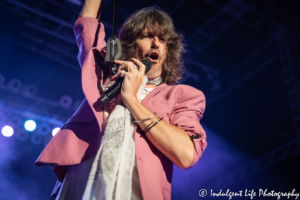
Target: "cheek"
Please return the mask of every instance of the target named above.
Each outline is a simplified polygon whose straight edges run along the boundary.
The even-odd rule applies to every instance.
[[[143,53],[142,49],[136,46],[135,51],[135,58],[139,59],[143,59]]]
[[[166,57],[167,49],[164,47],[163,46],[161,50],[160,50],[162,53],[162,57],[166,58],[164,57]]]
[[[162,58],[161,61],[164,62],[165,62],[166,56],[166,52],[165,50],[162,54]]]

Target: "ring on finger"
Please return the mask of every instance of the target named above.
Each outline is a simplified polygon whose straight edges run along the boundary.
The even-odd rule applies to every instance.
[[[134,68],[137,69],[138,68],[136,64],[134,64]]]
[[[120,76],[123,77],[124,77],[124,75],[125,71],[123,70],[122,69]]]

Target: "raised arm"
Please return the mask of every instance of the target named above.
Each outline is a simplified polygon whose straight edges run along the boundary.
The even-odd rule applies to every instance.
[[[82,68],[82,66],[88,53],[93,47],[97,48],[99,52],[106,46],[105,38],[105,34],[104,27],[102,23],[98,22],[97,17],[99,18],[100,16],[101,4],[101,0],[86,0],[83,7],[82,11],[80,14],[80,16],[76,22],[74,26],[74,31],[76,38],[77,44],[79,49],[78,58],[79,63]]]
[[[99,20],[100,18],[101,10],[101,6],[102,0],[85,0],[85,1],[84,5],[80,14],[81,17],[91,17],[95,18]]]

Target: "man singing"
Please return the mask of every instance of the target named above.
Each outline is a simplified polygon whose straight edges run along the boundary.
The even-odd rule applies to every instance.
[[[122,58],[114,62],[120,66],[116,76],[111,76],[110,68],[103,62],[106,52],[105,34],[103,24],[98,22],[100,15],[101,0],[86,0],[79,18],[75,23],[74,30],[79,50],[78,58],[82,71],[82,87],[86,98],[76,112],[53,138],[46,147],[36,162],[36,165],[51,165],[57,177],[58,181],[50,198],[58,200],[68,199],[77,200],[86,199],[105,200],[118,199],[135,200],[170,200],[173,163],[182,169],[188,169],[196,164],[206,147],[206,134],[199,122],[203,115],[205,107],[205,98],[202,92],[192,87],[184,85],[176,85],[183,75],[182,58],[183,50],[182,35],[175,32],[172,20],[166,13],[155,7],[146,8],[136,12],[126,20],[120,30],[119,36],[122,46]],[[98,100],[111,83],[120,77],[124,77],[120,95],[103,106]],[[152,67],[149,72],[145,74],[145,65],[139,61],[146,58],[151,61]]]

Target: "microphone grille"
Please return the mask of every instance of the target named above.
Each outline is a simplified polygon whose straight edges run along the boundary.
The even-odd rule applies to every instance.
[[[150,70],[152,66],[152,62],[147,58],[146,58],[142,60],[139,60],[146,66],[145,73],[149,72],[149,70]]]

